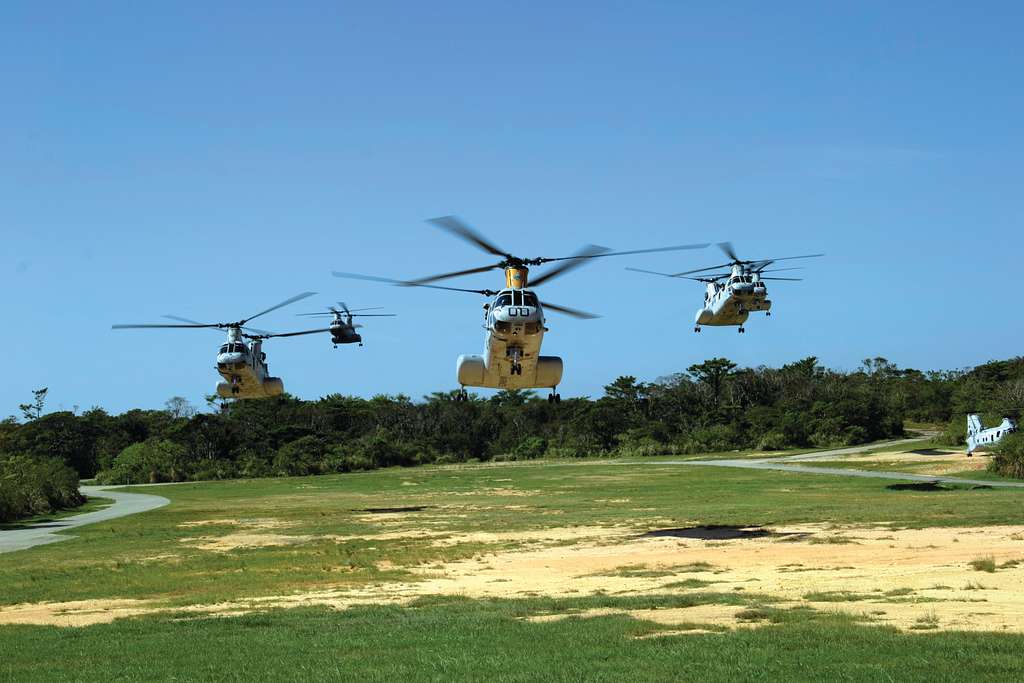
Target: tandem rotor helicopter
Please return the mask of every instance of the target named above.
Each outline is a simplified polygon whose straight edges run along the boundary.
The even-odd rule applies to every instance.
[[[249,399],[266,398],[282,394],[284,390],[283,382],[280,378],[270,376],[265,354],[262,350],[263,341],[270,338],[294,336],[322,332],[326,330],[314,330],[292,333],[276,334],[246,326],[251,320],[301,300],[314,296],[315,292],[304,292],[249,317],[233,322],[207,324],[173,315],[161,316],[179,322],[179,324],[115,324],[112,329],[206,328],[227,330],[226,343],[220,346],[216,360],[216,368],[222,379],[216,386],[216,394],[222,398]],[[246,340],[251,340],[251,345],[246,345]]]
[[[359,346],[363,346],[362,336],[354,331],[363,326],[359,324],[353,324],[353,317],[395,317],[396,314],[367,314],[359,311],[378,310],[384,307],[374,307],[350,310],[344,302],[338,302],[340,310],[330,305],[325,312],[305,313],[297,314],[298,316],[321,317],[332,317],[329,327],[301,332],[283,334],[278,336],[292,336],[322,332],[330,332],[335,349],[340,344],[358,343]]]
[[[483,355],[460,355],[457,360],[457,378],[461,388],[457,399],[468,400],[467,386],[500,389],[550,388],[549,402],[561,402],[557,387],[563,376],[563,362],[560,357],[540,355],[543,336],[547,330],[544,309],[583,319],[598,317],[593,314],[563,306],[540,301],[533,289],[582,265],[590,259],[611,256],[705,248],[708,243],[616,252],[594,245],[585,246],[572,256],[523,258],[504,251],[454,216],[445,216],[428,222],[500,259],[497,263],[413,280],[401,280],[334,271],[336,277],[384,282],[401,286],[412,286],[473,293],[492,298],[485,306],[485,347]],[[505,270],[505,288],[498,290],[448,287],[430,283],[465,275],[487,272],[496,269]],[[528,278],[530,268],[553,262],[561,262],[532,281]]]
[[[713,326],[738,326],[738,333],[745,333],[744,324],[752,311],[764,311],[767,317],[771,315],[772,302],[768,299],[765,281],[799,281],[803,278],[777,277],[764,277],[763,274],[798,269],[792,268],[766,269],[776,261],[821,257],[825,254],[816,254],[755,260],[742,260],[738,258],[730,242],[722,242],[717,245],[731,259],[729,263],[672,274],[633,268],[625,268],[630,271],[701,282],[706,284],[704,304],[696,313],[694,332],[700,333],[702,325]],[[730,268],[729,272],[692,277],[691,275],[721,268]]]

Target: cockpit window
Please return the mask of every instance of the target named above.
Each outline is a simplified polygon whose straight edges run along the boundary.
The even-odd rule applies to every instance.
[[[503,293],[499,295],[495,302],[495,307],[509,306],[513,305],[512,294],[510,293]]]
[[[222,345],[220,348],[220,353],[227,353],[229,348],[229,346],[227,345]]]
[[[523,305],[533,307],[538,307],[538,300],[536,295],[532,292],[523,292]]]

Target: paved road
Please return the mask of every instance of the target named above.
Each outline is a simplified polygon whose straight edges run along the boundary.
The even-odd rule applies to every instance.
[[[784,472],[895,480],[928,483],[956,484],[997,488],[1024,488],[1024,482],[995,481],[898,472],[862,470],[813,466],[803,466],[795,463],[811,461],[840,459],[845,455],[853,455],[880,448],[893,448],[910,445],[926,440],[930,435],[921,438],[905,439],[784,457],[748,459],[692,460],[629,463],[620,464],[672,465],[706,466],[779,471]]]
[[[74,538],[73,535],[61,533],[73,528],[147,511],[167,505],[170,501],[161,496],[113,491],[107,486],[82,486],[80,490],[84,495],[114,499],[114,503],[105,509],[32,525],[20,529],[0,530],[0,554]]]
[[[881,448],[894,448],[911,445],[926,440],[932,436],[931,432],[927,436],[905,439],[901,439],[858,446],[842,448],[777,458],[762,458],[757,461],[780,462],[795,462],[834,459],[838,456],[860,454],[868,450],[873,450]]]
[[[1024,482],[1012,482],[969,479],[897,472],[856,470],[852,469],[794,465],[779,461],[763,460],[693,460],[691,461],[670,461],[635,463],[629,464],[662,465],[681,465],[722,467],[765,470],[810,474],[823,474],[839,476],[886,479],[919,482],[982,486],[997,488],[1024,488]]]

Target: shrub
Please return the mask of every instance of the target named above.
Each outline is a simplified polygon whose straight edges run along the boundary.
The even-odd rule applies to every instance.
[[[101,484],[143,484],[187,480],[191,474],[188,470],[188,452],[185,447],[172,441],[159,439],[154,437],[142,442],[133,444],[122,450],[114,460],[112,467],[99,473],[96,478]]]
[[[772,431],[763,435],[758,442],[757,449],[763,451],[772,451],[783,450],[791,446],[787,441],[786,437],[783,433],[776,431]]]
[[[546,439],[536,436],[530,436],[519,443],[514,450],[515,459],[520,460],[530,460],[540,458],[544,455],[548,447]]]
[[[39,460],[22,456],[2,456],[0,460],[0,523],[31,516],[50,513],[55,510],[76,507],[85,501],[79,490],[79,480],[76,472],[56,459]]]
[[[1004,437],[993,449],[993,454],[988,466],[989,471],[1003,476],[1015,478],[1024,479],[1024,432],[1015,432]]]

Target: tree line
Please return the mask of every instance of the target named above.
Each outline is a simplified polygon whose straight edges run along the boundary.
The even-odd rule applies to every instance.
[[[334,394],[307,402],[287,395],[273,399],[235,402],[219,410],[199,411],[179,397],[169,400],[164,410],[131,410],[114,416],[97,407],[83,412],[44,412],[45,390],[22,408],[23,416],[0,422],[0,519],[36,513],[75,502],[66,495],[74,483],[36,494],[26,509],[23,483],[12,473],[33,462],[49,468],[51,479],[96,477],[102,483],[131,483],[318,474],[430,463],[631,455],[678,454],[752,449],[771,450],[854,445],[901,435],[906,421],[948,425],[940,438],[951,445],[963,442],[966,411],[980,412],[989,420],[1024,408],[1024,358],[992,362],[967,370],[931,372],[900,368],[883,358],[868,359],[855,372],[828,370],[811,357],[777,368],[742,368],[725,358],[714,358],[648,384],[623,375],[606,386],[602,397],[569,399],[552,404],[528,391],[507,391],[457,402],[455,392],[437,392],[417,401],[402,395],[365,399]]]

